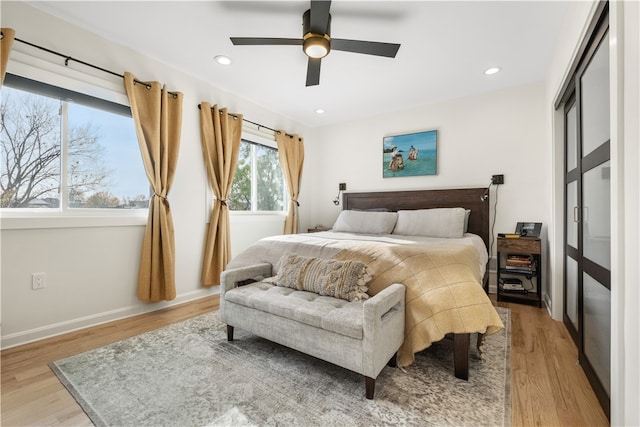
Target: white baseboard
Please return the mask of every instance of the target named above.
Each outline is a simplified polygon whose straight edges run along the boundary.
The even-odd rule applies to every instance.
[[[217,287],[213,289],[201,289],[177,296],[174,300],[166,302],[161,302],[153,304],[143,304],[130,306],[69,320],[7,335],[2,335],[0,347],[3,350],[78,330],[137,315],[160,310],[169,307],[217,294],[219,289]]]
[[[548,293],[545,293],[543,296],[544,303],[546,306],[550,316],[553,318],[552,303],[551,299]]]

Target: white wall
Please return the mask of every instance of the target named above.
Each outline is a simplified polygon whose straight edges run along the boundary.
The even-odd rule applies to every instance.
[[[518,221],[535,221],[548,225],[550,209],[550,167],[547,159],[550,143],[546,127],[544,99],[544,85],[540,83],[456,100],[397,113],[384,114],[384,105],[380,106],[381,115],[367,120],[360,120],[317,130],[314,135],[314,144],[307,148],[308,158],[313,159],[313,164],[305,170],[302,192],[303,200],[301,209],[305,227],[318,224],[333,225],[341,207],[331,203],[337,193],[338,183],[346,182],[348,191],[487,187],[493,174],[505,174],[505,184],[498,187],[498,202],[494,233],[513,232]],[[382,140],[385,136],[432,129],[438,129],[438,173],[434,176],[382,178]],[[492,219],[496,193],[492,189],[491,196]]]
[[[157,80],[166,84],[169,90],[178,90],[184,93],[182,136],[179,158],[174,184],[169,196],[176,233],[176,300],[170,303],[144,304],[136,300],[136,283],[143,226],[134,226],[8,229],[4,225],[0,235],[1,244],[2,340],[3,348],[58,333],[162,307],[215,293],[218,289],[204,289],[199,286],[204,237],[206,228],[206,177],[202,157],[197,104],[206,101],[228,107],[230,111],[243,113],[247,119],[275,128],[281,128],[306,136],[311,132],[303,126],[266,110],[248,101],[217,89],[214,85],[196,79],[184,72],[101,38],[39,11],[22,2],[2,2],[2,26],[15,28],[18,37],[120,73],[127,70],[144,80]],[[243,226],[235,227],[232,237],[239,246],[233,248],[235,252],[254,238],[281,233],[284,221],[282,215],[254,217],[246,216],[232,218],[232,226],[237,221]],[[47,288],[36,291],[30,290],[32,272],[46,272]],[[26,50],[25,45],[15,42],[13,51]],[[82,69],[81,65],[75,64],[73,68]],[[50,58],[61,63],[62,59]]]
[[[611,8],[611,75],[615,77],[612,83],[612,127],[611,142],[612,174],[612,306],[611,335],[612,351],[611,356],[612,396],[611,425],[640,425],[640,367],[637,362],[640,358],[640,314],[638,308],[640,304],[640,289],[638,285],[640,250],[640,227],[638,219],[640,204],[640,148],[638,142],[640,138],[640,83],[638,79],[640,72],[640,4],[636,2],[613,2]]]

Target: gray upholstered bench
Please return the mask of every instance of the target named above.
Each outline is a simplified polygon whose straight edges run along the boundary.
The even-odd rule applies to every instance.
[[[223,272],[221,276],[220,305],[220,319],[227,324],[228,339],[233,341],[233,328],[237,327],[267,339],[361,374],[365,376],[366,397],[372,400],[375,389],[375,380],[386,364],[395,363],[395,354],[404,340],[405,287],[400,284],[393,284],[371,298],[361,301],[349,301],[329,296],[321,296],[315,293],[277,286],[260,280],[272,275],[272,264],[264,263]]]

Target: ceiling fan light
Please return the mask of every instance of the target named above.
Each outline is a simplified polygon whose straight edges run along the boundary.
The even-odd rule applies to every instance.
[[[323,58],[329,53],[330,49],[330,42],[328,36],[314,35],[310,33],[304,38],[303,45],[303,50],[308,57],[315,58]]]

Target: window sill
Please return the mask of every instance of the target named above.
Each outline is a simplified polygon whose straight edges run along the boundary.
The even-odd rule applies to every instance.
[[[230,216],[240,216],[238,217],[245,216],[280,216],[285,217],[287,216],[287,212],[277,211],[230,211]]]
[[[146,226],[148,214],[146,210],[141,212],[131,213],[127,215],[107,215],[103,214],[83,215],[71,215],[51,214],[27,215],[7,214],[3,213],[0,217],[0,230],[63,228],[113,227],[134,226]]]

